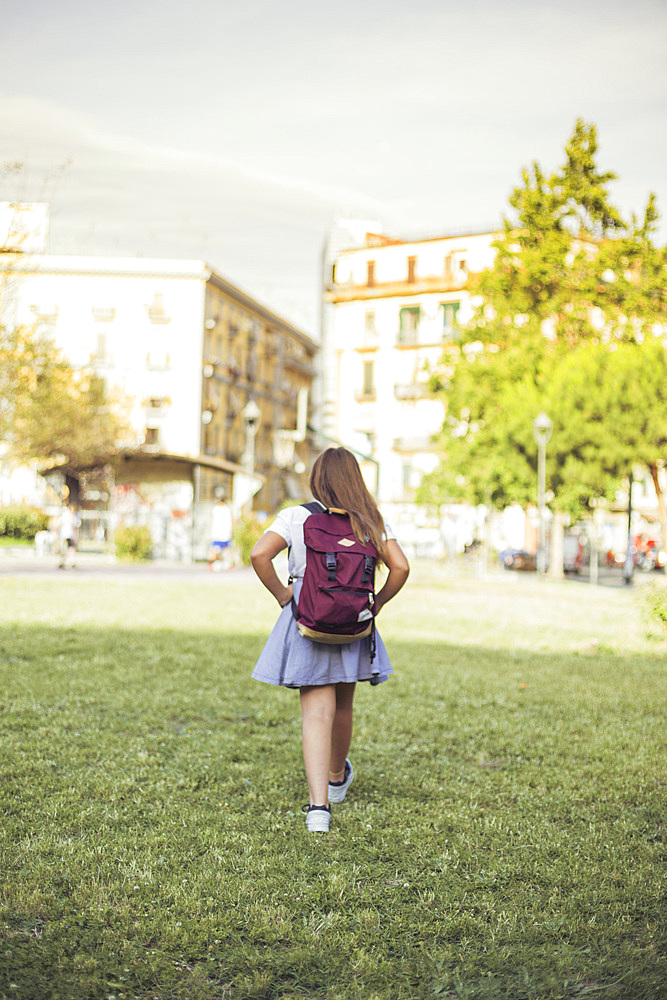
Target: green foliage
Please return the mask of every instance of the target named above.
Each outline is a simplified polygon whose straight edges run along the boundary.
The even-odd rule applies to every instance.
[[[612,496],[633,465],[644,462],[655,472],[665,457],[665,350],[654,334],[656,324],[667,322],[667,254],[653,243],[658,215],[654,196],[650,195],[643,219],[624,224],[606,189],[616,175],[596,168],[597,138],[595,127],[579,120],[566,150],[566,165],[548,177],[537,164],[523,172],[523,183],[509,199],[516,215],[505,222],[493,267],[481,275],[477,288],[482,303],[458,345],[448,347],[431,386],[446,402],[447,416],[441,437],[442,463],[422,484],[418,499],[432,503],[457,498],[498,505],[535,501],[537,453],[531,423],[541,410],[546,410],[555,424],[549,444],[547,478],[558,508],[577,516],[592,497]]]
[[[658,626],[663,633],[667,633],[667,587],[663,584],[659,585],[647,586],[645,591],[646,607],[650,621]]]
[[[381,628],[397,674],[378,688],[358,685],[353,753],[356,777],[345,804],[335,808],[330,836],[307,836],[300,806],[308,797],[301,756],[298,694],[252,682],[251,668],[276,615],[275,601],[244,573],[181,580],[0,578],[0,668],[5,710],[0,714],[3,822],[0,826],[0,996],[20,1000],[324,1000],[492,1000],[564,1000],[599,995],[612,1000],[658,1000],[664,983],[664,649],[643,638],[633,592],[529,580],[444,580],[417,567],[406,590],[382,612]]]
[[[137,562],[150,559],[152,550],[152,540],[150,532],[147,526],[120,525],[116,530],[114,538],[116,557],[122,561]]]
[[[264,525],[260,522],[254,512],[246,512],[234,521],[233,535],[234,541],[241,564],[245,566],[250,565],[250,555],[254,545],[261,535],[264,529]]]
[[[41,338],[27,328],[0,329],[0,437],[8,443],[11,456],[19,461],[65,462],[76,467],[90,465],[107,459],[126,432],[123,421],[119,415],[119,400],[110,397],[103,380],[90,371],[74,369],[50,340]]]
[[[563,357],[545,387],[544,403],[555,424],[553,436],[549,444],[551,485],[559,499],[560,508],[576,514],[593,497],[613,498],[620,478],[639,462],[649,466],[660,461],[667,452],[667,355],[662,344],[652,338],[640,344],[621,343],[612,345],[584,343]]]
[[[11,506],[0,509],[0,536],[5,536],[13,538],[32,541],[39,530],[46,530],[48,526],[48,516],[38,509],[28,506]]]

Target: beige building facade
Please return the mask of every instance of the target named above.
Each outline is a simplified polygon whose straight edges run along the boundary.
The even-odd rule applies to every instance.
[[[322,345],[322,366],[330,375],[325,381],[322,411],[324,432],[369,457],[365,466],[371,485],[377,484],[379,501],[385,515],[411,532],[424,516],[414,506],[416,491],[423,475],[433,470],[438,462],[432,436],[441,428],[445,416],[442,402],[431,397],[428,385],[431,371],[440,361],[444,345],[457,339],[460,325],[471,319],[475,305],[470,287],[473,277],[493,263],[495,234],[488,232],[409,241],[368,233],[362,245],[336,252],[325,280],[324,300],[325,332]]]

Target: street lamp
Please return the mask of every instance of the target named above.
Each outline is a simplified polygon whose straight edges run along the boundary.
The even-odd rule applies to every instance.
[[[553,430],[553,423],[545,413],[541,412],[535,419],[533,423],[533,429],[535,440],[538,445],[538,505],[539,531],[537,561],[537,571],[545,574],[546,568],[545,509],[546,465],[546,446]]]
[[[250,475],[254,475],[255,455],[255,439],[261,420],[261,412],[256,402],[251,398],[242,411],[242,417],[245,429],[245,450],[243,458],[243,464],[246,470]]]

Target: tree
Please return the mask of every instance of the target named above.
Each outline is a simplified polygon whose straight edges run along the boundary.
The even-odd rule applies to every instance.
[[[552,469],[552,481],[563,508],[576,513],[592,496],[613,496],[620,476],[631,471],[633,465],[644,464],[650,471],[658,500],[662,537],[667,540],[667,521],[664,500],[659,480],[659,469],[667,452],[667,352],[659,340],[651,338],[639,343],[601,344],[585,344],[566,356],[554,372],[546,393],[546,404],[559,430],[558,439],[562,463]]]
[[[11,456],[19,462],[38,461],[44,464],[65,464],[73,468],[80,468],[107,461],[125,432],[123,421],[108,395],[103,381],[88,370],[74,370],[50,340],[40,338],[25,327],[0,331],[0,436]]]
[[[647,411],[664,414],[664,382],[647,377],[646,365],[664,371],[664,348],[654,335],[667,318],[667,254],[654,243],[658,214],[654,195],[650,196],[642,219],[624,223],[607,190],[616,175],[598,170],[596,128],[579,120],[566,147],[565,165],[548,177],[537,163],[522,172],[522,182],[509,199],[515,215],[505,219],[493,266],[478,279],[479,308],[457,344],[447,348],[432,388],[444,398],[447,414],[441,437],[442,460],[438,469],[424,480],[418,498],[434,503],[453,496],[503,506],[514,501],[524,504],[534,499],[537,455],[531,423],[541,409],[547,410],[556,424],[549,446],[548,477],[556,508],[577,515],[590,498],[612,495],[635,461],[649,463],[662,504],[657,472],[664,455],[664,428],[645,420]]]

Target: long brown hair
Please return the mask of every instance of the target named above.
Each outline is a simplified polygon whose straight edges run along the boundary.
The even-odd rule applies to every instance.
[[[310,486],[313,496],[328,508],[344,509],[349,514],[354,535],[363,545],[367,540],[374,545],[382,559],[385,546],[383,539],[384,523],[373,497],[366,486],[359,466],[353,454],[344,447],[330,447],[320,454],[313,464],[310,476]]]

